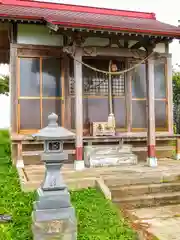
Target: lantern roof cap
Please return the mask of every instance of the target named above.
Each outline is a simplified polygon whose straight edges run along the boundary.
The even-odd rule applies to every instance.
[[[57,120],[58,122],[58,117],[55,113],[51,113],[48,117],[48,126],[40,130],[39,131],[38,133],[31,135],[35,138],[38,138],[40,140],[57,140],[70,139],[75,137],[75,134],[72,132],[63,127],[58,126]]]

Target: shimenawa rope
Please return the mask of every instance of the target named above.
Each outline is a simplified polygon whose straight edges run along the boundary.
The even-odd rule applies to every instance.
[[[138,67],[143,63],[146,61],[152,56],[153,52],[152,52],[145,58],[138,63],[131,67],[127,69],[120,71],[116,72],[112,72],[99,69],[96,68],[91,66],[90,65],[85,63],[82,61],[80,61],[77,59],[75,57],[71,52],[66,49],[66,52],[71,55],[74,60],[79,63],[92,70],[98,72],[103,73],[107,75],[120,75],[128,72],[133,70],[134,69]]]

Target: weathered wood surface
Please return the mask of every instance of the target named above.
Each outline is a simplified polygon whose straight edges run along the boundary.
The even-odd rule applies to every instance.
[[[130,139],[141,138],[139,139],[147,138],[147,132],[121,132],[123,133],[118,133],[118,135],[114,136],[108,136],[110,137],[104,136],[99,137],[101,136],[96,137],[90,136],[83,136],[83,140],[85,141],[92,140],[99,140],[110,141],[114,139],[115,140],[128,139],[128,138]],[[30,135],[25,135],[14,133],[12,133],[11,136],[11,140],[14,141],[29,141],[29,143],[36,144],[37,142],[38,141],[34,141],[33,137]],[[180,137],[180,134],[173,134],[166,132],[156,132],[156,139],[175,139],[179,137]],[[68,142],[74,142],[74,140],[71,140],[67,141],[66,139],[65,143]]]
[[[82,157],[83,152],[82,147],[83,149],[83,97],[82,99],[83,91],[83,83],[82,68],[82,64],[80,63],[82,60],[82,49],[78,48],[75,53],[75,58],[79,61],[75,61],[74,59],[74,70],[75,88],[75,108],[76,112],[75,117],[76,135],[76,160],[82,160],[83,156]]]
[[[131,132],[132,115],[132,91],[131,84],[132,72],[127,72],[125,75],[125,97],[126,113],[127,128],[127,132]],[[126,63],[126,68],[129,68],[130,66],[130,65],[127,60]]]
[[[149,148],[148,151],[148,157],[155,157],[155,149],[156,139],[155,120],[155,98],[154,79],[154,59],[150,58],[146,61],[146,78],[147,104],[147,126],[148,124],[147,133],[147,143]]]
[[[12,45],[14,44],[11,44],[10,47],[10,80],[9,84],[10,92],[10,96],[11,112],[10,116],[11,122],[11,130],[12,132],[16,132],[18,130],[17,127],[17,114],[18,110],[17,87],[17,81],[16,74],[17,62],[16,58],[17,54],[17,48]]]
[[[121,49],[114,47],[113,48],[109,47],[84,47],[83,50],[84,50],[82,54],[84,55],[82,56],[94,56],[92,57],[99,56],[104,56],[121,57],[130,57],[137,58],[137,59],[146,57],[146,51],[140,50],[131,49],[127,48],[121,48]],[[71,53],[73,52],[73,48],[71,47],[64,47],[63,50],[64,52]]]
[[[37,57],[49,56],[53,56],[62,57],[63,56],[63,52],[61,47],[47,46],[36,45],[22,44],[13,44],[13,47],[16,48],[17,48],[17,55],[20,56]]]

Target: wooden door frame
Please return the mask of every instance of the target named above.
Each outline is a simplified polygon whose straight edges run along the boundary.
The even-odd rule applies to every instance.
[[[65,107],[64,102],[64,70],[65,66],[63,65],[62,56],[63,55],[56,56],[53,55],[39,54],[39,49],[41,49],[41,53],[42,53],[42,49],[38,46],[33,46],[32,48],[29,49],[28,45],[24,45],[20,47],[20,51],[18,52],[16,61],[17,63],[17,99],[18,105],[17,109],[18,109],[16,117],[17,125],[17,133],[24,134],[29,134],[35,132],[36,132],[40,129],[25,129],[21,130],[20,127],[20,99],[39,99],[40,101],[40,125],[42,129],[42,111],[43,113],[42,100],[44,99],[48,99],[61,100],[60,109],[61,107],[61,125],[65,126],[64,125],[64,111]],[[31,59],[34,58],[38,58],[40,62],[40,96],[38,97],[31,97],[25,96],[27,97],[21,97],[20,94],[20,59],[22,58],[27,58]],[[42,61],[43,57],[58,57],[60,60],[60,67],[61,73],[60,77],[61,85],[61,97],[43,97],[42,94]],[[48,48],[49,50],[49,47],[42,47],[45,53]],[[30,55],[29,52],[30,49],[32,50]]]

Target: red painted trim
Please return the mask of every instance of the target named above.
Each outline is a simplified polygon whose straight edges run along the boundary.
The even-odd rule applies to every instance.
[[[78,160],[83,160],[83,147],[76,147],[76,160],[77,160],[80,161]]]
[[[104,26],[97,25],[85,24],[73,23],[59,22],[53,21],[49,19],[46,19],[47,21],[52,23],[53,24],[72,27],[88,28],[101,30],[101,29],[117,31],[121,31],[128,32],[133,33],[131,32],[140,33],[149,33],[159,35],[163,35],[172,37],[173,36],[180,36],[180,31],[174,32],[168,32],[160,31],[155,31],[148,29],[135,29],[125,28],[108,26],[102,25]]]
[[[42,17],[40,17],[38,18],[39,17],[35,18],[34,16],[26,16],[12,15],[4,14],[0,14],[0,17],[9,19],[13,18],[11,19],[29,20],[39,21],[43,21],[46,20]]]
[[[96,14],[109,15],[121,16],[128,17],[140,18],[149,19],[156,19],[155,13],[143,12],[134,11],[122,10],[111,9],[103,8],[92,7],[84,6],[72,5],[68,4],[48,3],[37,1],[33,1],[9,0],[1,0],[1,3],[5,5],[11,5],[22,6],[33,7],[59,10],[63,10],[77,12],[96,13]]]
[[[155,145],[149,145],[148,148],[148,158],[154,158],[156,155]]]

